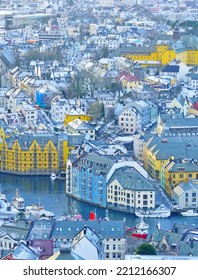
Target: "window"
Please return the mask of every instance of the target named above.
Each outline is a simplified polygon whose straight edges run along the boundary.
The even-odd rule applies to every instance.
[[[179,178],[183,178],[185,176],[183,174],[179,174]]]

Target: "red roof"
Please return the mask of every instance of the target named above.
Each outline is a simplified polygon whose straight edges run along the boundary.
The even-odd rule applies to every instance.
[[[193,109],[198,110],[198,101],[193,104]]]
[[[120,73],[116,78],[117,81],[126,80],[130,82],[136,81],[140,81],[140,78],[132,74],[130,74],[125,71],[124,71]]]
[[[13,256],[11,255],[13,254],[8,254],[10,255],[6,255],[3,259],[2,257],[2,260],[14,260]]]

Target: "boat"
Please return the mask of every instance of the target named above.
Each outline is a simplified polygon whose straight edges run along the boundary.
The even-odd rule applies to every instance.
[[[137,217],[154,218],[166,218],[170,216],[171,214],[171,210],[167,208],[166,208],[164,204],[161,204],[160,206],[153,210],[145,210],[147,211],[141,210],[135,210],[135,214]]]
[[[50,180],[55,180],[56,178],[56,174],[54,173],[52,173],[50,177],[52,179]]]
[[[15,195],[11,201],[11,203],[17,210],[21,211],[25,211],[25,205],[24,200],[19,194],[18,189],[17,187]]]
[[[0,194],[0,219],[5,218],[17,217],[17,216],[20,212],[9,202],[4,194]]]
[[[40,203],[38,204],[33,204],[30,206],[26,206],[25,209],[25,213],[26,217],[34,217],[38,218],[43,217],[53,218],[55,215],[55,214],[49,211],[45,210],[43,205]]]
[[[129,228],[126,230],[126,232],[131,234],[131,236],[137,238],[146,239],[148,235],[149,224],[148,226],[148,224],[144,222],[143,218],[141,218],[140,222],[135,227]]]
[[[190,209],[186,211],[181,211],[181,215],[187,217],[193,217],[198,216],[198,211],[197,211],[193,209]]]

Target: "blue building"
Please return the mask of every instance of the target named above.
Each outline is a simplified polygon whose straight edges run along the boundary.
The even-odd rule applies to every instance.
[[[36,93],[35,100],[36,104],[40,106],[41,108],[50,109],[51,107],[51,102],[53,98],[59,94],[59,93],[56,88],[49,84],[41,86],[37,90],[36,88]]]
[[[106,177],[114,162],[111,159],[94,154],[88,154],[85,152],[80,156],[76,159],[72,160],[70,159],[67,164],[66,177],[66,193],[74,197],[92,204],[98,205],[102,207],[107,207],[107,200]]]

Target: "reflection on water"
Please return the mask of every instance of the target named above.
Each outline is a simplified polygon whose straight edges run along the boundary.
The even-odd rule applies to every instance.
[[[101,208],[91,205],[75,200],[70,197],[66,196],[65,191],[65,181],[58,180],[52,181],[49,176],[19,176],[4,174],[0,174],[0,192],[6,194],[7,199],[11,200],[15,194],[16,188],[18,188],[20,195],[24,198],[26,206],[32,204],[41,203],[44,205],[45,209],[54,212],[56,216],[65,214],[69,215],[76,213],[78,213],[82,215],[84,219],[89,219],[89,211],[96,211],[97,217],[105,217],[106,213],[105,209]],[[174,223],[175,222],[179,222],[198,225],[198,217],[192,217],[170,216],[172,217],[161,219],[150,219],[148,218],[144,220],[149,224],[151,234],[154,230],[159,222],[162,229],[171,229]],[[108,213],[110,218],[118,220],[126,218],[126,224],[131,227],[138,223],[140,219],[133,215],[132,214],[122,213],[115,211],[110,211],[110,209]]]

